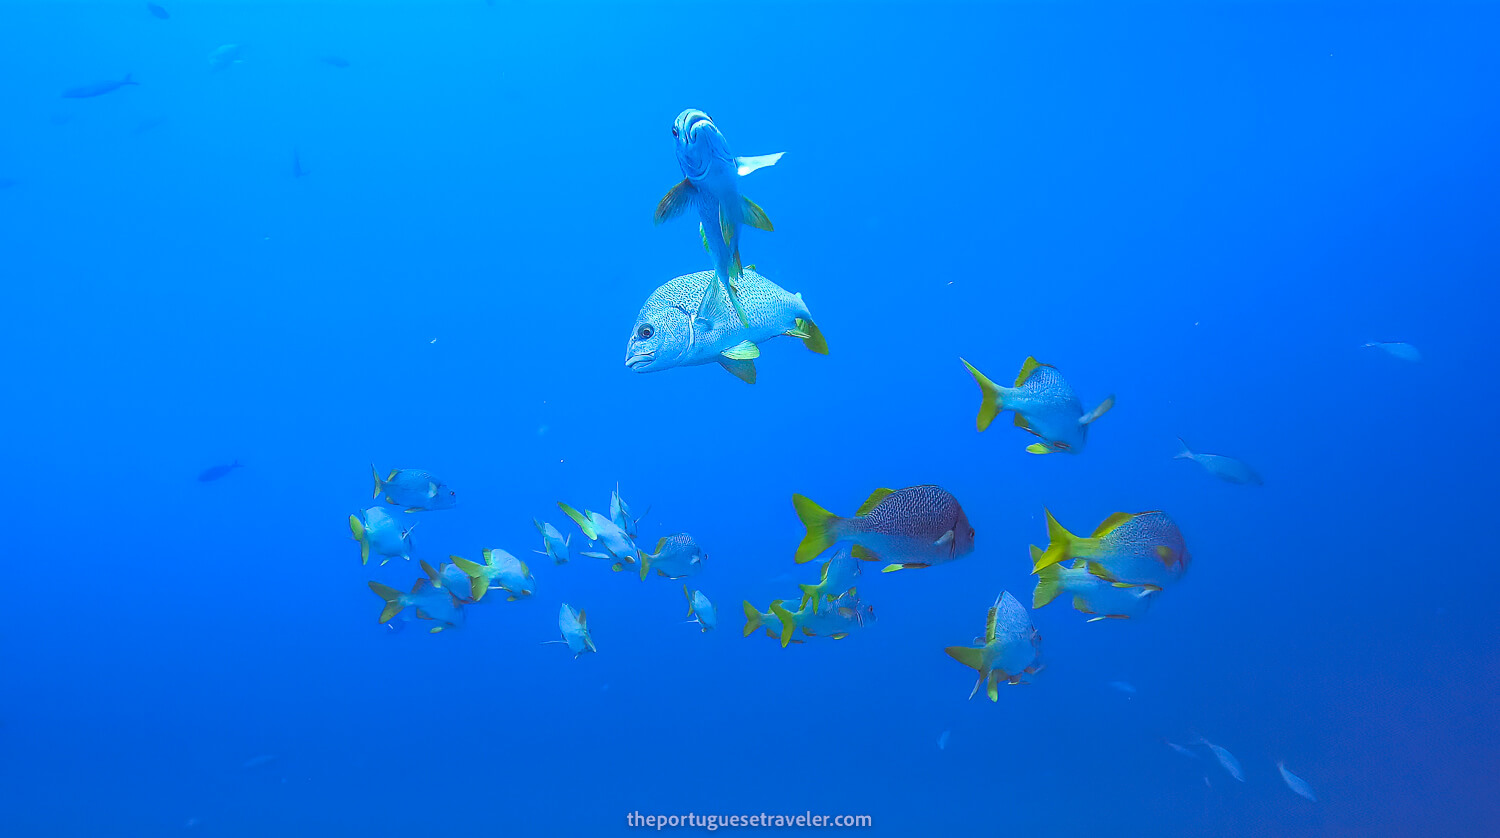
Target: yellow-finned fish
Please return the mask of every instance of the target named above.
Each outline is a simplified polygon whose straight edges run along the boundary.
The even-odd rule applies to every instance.
[[[1087,571],[1086,560],[1078,559],[1072,568],[1059,564],[1048,565],[1037,571],[1038,580],[1033,599],[1033,609],[1041,608],[1061,594],[1071,594],[1073,607],[1078,611],[1092,616],[1088,623],[1110,618],[1121,619],[1144,616],[1159,592],[1153,588],[1140,586],[1118,586]],[[1039,560],[1042,550],[1032,545],[1031,550],[1033,562]]]
[[[1057,369],[1028,356],[1023,364],[1014,387],[997,385],[964,359],[960,359],[981,389],[982,400],[976,423],[977,429],[983,433],[1001,411],[1012,410],[1015,414],[1015,424],[1040,439],[1026,448],[1029,453],[1040,454],[1063,452],[1077,454],[1084,449],[1089,426],[1113,407],[1115,399],[1112,394],[1091,411],[1084,411],[1081,401]]]
[[[1002,591],[988,611],[984,636],[975,638],[976,646],[949,646],[944,650],[957,661],[978,671],[979,676],[969,697],[973,698],[981,685],[987,685],[987,694],[991,701],[998,701],[998,686],[1002,681],[1012,684],[1025,683],[1043,667],[1040,661],[1040,637],[1025,609],[1008,591]]]
[[[802,495],[793,494],[793,505],[807,532],[795,555],[796,563],[805,563],[840,541],[853,541],[852,554],[858,559],[890,562],[881,572],[926,567],[955,560],[973,552],[975,532],[957,499],[950,493],[934,484],[897,489],[876,489],[851,518],[836,516]]]
[[[1191,562],[1181,531],[1165,512],[1115,513],[1098,526],[1090,537],[1084,538],[1072,534],[1058,523],[1048,510],[1046,516],[1050,542],[1044,551],[1033,554],[1033,573],[1039,573],[1043,568],[1073,559],[1086,559],[1088,572],[1105,580],[1125,586],[1148,586],[1159,590],[1182,578]]]
[[[741,226],[748,225],[768,232],[775,229],[763,210],[739,192],[739,178],[776,163],[784,153],[751,157],[734,157],[723,134],[706,112],[688,108],[678,115],[672,128],[676,154],[684,179],[670,189],[659,203],[653,219],[658,224],[691,210],[701,222],[704,242],[713,257],[715,273],[741,325],[749,325],[736,289],[742,270],[739,243]],[[696,306],[694,317],[712,320],[711,303],[717,296],[705,294]]]

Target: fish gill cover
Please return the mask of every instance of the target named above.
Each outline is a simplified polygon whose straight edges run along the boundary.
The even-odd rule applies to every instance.
[[[595,3],[22,3],[0,11],[0,248],[4,293],[7,620],[0,630],[0,830],[11,835],[633,834],[630,815],[869,815],[871,834],[1141,835],[1500,834],[1486,743],[1496,741],[1494,563],[1466,543],[1493,518],[1497,242],[1499,11],[1481,4]]]

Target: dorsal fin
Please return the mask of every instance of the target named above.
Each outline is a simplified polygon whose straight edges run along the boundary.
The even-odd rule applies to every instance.
[[[1093,533],[1091,537],[1096,538],[1100,537],[1137,516],[1132,513],[1118,512],[1111,515],[1100,524]]]
[[[1024,383],[1037,368],[1044,365],[1037,361],[1034,357],[1030,356],[1024,361],[1016,380],[1015,386],[1019,387]]]
[[[877,488],[869,497],[858,509],[855,514],[856,517],[867,515],[875,509],[888,495],[892,494],[894,490],[887,488]]]

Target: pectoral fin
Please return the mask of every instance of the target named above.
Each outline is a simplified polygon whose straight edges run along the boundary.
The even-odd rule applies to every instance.
[[[779,152],[770,155],[750,156],[736,158],[737,170],[738,175],[743,177],[759,169],[775,165],[784,154],[784,152]]]
[[[1102,416],[1106,413],[1114,406],[1115,398],[1113,393],[1095,408],[1083,416],[1078,420],[1080,425],[1088,425]]]
[[[659,225],[665,221],[680,214],[693,203],[698,192],[689,180],[685,179],[672,187],[660,201],[654,215],[654,223]]]
[[[1027,446],[1025,450],[1029,453],[1036,454],[1048,454],[1053,453],[1052,450],[1042,443],[1034,443]]]
[[[774,231],[772,223],[762,208],[747,197],[741,196],[744,221],[754,228],[769,232]]]
[[[721,356],[718,361],[724,369],[748,384],[754,384],[756,380],[756,372],[754,361],[749,359],[733,359]]]
[[[951,543],[955,537],[955,531],[951,529],[934,542],[934,546],[942,546]]]
[[[752,360],[759,357],[761,353],[757,345],[749,340],[745,340],[734,346],[724,350],[721,354],[724,358],[735,360]]]

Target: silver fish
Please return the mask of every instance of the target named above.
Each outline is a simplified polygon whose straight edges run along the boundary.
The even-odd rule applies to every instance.
[[[717,363],[748,384],[756,381],[755,359],[760,355],[759,345],[781,335],[800,338],[812,352],[827,355],[828,345],[799,294],[791,294],[752,269],[745,269],[738,283],[745,323],[741,324],[732,319],[709,320],[697,317],[694,312],[698,299],[704,295],[724,298],[725,291],[714,287],[714,273],[702,272],[678,277],[657,288],[646,301],[638,315],[628,341],[625,365],[635,372],[653,372],[678,367]]]
[[[1362,346],[1369,348],[1377,348],[1398,359],[1410,362],[1419,362],[1423,359],[1420,351],[1412,345],[1404,342],[1368,342]]]
[[[1286,785],[1295,793],[1313,802],[1317,802],[1317,798],[1308,783],[1287,769],[1284,762],[1278,762],[1277,767]]]

